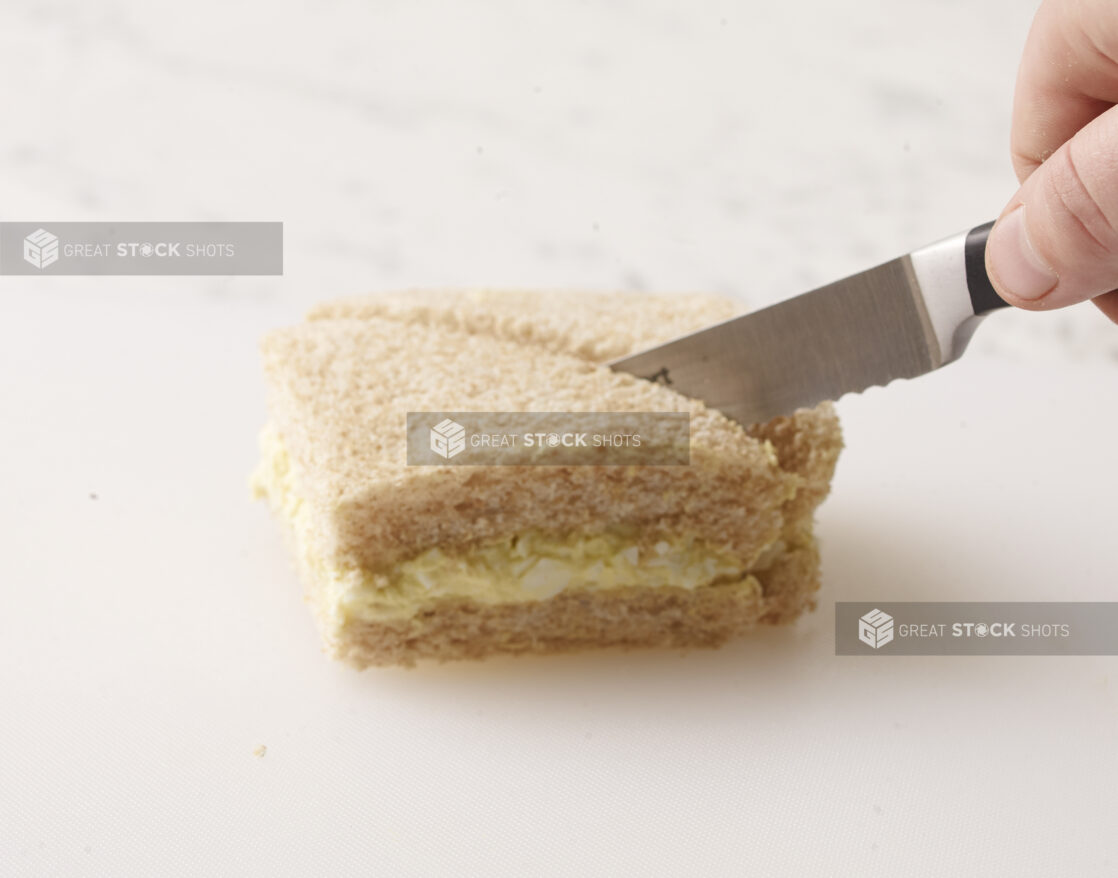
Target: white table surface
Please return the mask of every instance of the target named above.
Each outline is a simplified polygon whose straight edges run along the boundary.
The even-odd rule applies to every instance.
[[[712,4],[698,14],[681,3],[527,6],[511,3],[198,3],[165,8],[117,0],[97,5],[73,1],[0,7],[0,78],[7,82],[0,145],[2,219],[277,219],[285,222],[284,278],[0,278],[0,875],[620,874],[1107,875],[1118,869],[1118,706],[1115,658],[835,658],[834,600],[1118,600],[1115,529],[1118,332],[1089,306],[1057,314],[1000,313],[982,328],[967,359],[937,374],[840,401],[848,445],[819,521],[826,579],[816,614],[712,653],[609,653],[357,673],[325,660],[277,527],[245,487],[265,411],[255,344],[266,329],[295,320],[313,300],[367,289],[451,285],[720,290],[763,305],[996,215],[1014,189],[1005,147],[1014,67],[1031,12],[1019,2]]]

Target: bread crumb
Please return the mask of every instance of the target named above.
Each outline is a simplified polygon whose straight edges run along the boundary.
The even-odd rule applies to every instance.
[[[267,749],[266,745],[260,744],[255,747],[253,751],[253,755],[259,758],[265,756]]]

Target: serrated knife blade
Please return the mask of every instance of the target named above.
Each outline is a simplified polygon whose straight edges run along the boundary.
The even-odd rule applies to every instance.
[[[990,222],[821,288],[610,363],[611,368],[660,382],[687,396],[697,398],[745,425],[760,422],[899,378],[913,378],[952,362],[962,354],[981,317],[1007,304],[996,294],[985,272],[985,248]]]

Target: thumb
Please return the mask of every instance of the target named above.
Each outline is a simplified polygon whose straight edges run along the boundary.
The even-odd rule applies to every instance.
[[[1012,305],[1034,310],[1062,307],[1096,297],[1118,287],[1118,107],[1112,107],[1076,133],[1031,174],[1008,204],[989,235],[986,253],[987,272],[997,292]]]

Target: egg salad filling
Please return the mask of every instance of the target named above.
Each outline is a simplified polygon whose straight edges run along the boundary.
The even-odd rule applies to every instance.
[[[752,559],[744,559],[689,535],[677,535],[648,544],[640,542],[635,528],[622,528],[591,535],[572,534],[565,537],[528,532],[452,554],[434,547],[385,571],[370,571],[316,554],[311,511],[296,492],[288,456],[279,436],[269,428],[260,439],[264,456],[252,480],[255,495],[268,498],[276,512],[292,526],[299,561],[319,590],[316,602],[319,613],[328,613],[330,625],[408,617],[441,598],[466,598],[485,604],[546,600],[569,588],[591,591],[637,586],[693,589],[717,583],[736,582],[761,594],[761,584],[749,573],[766,568],[784,549],[779,539]]]

